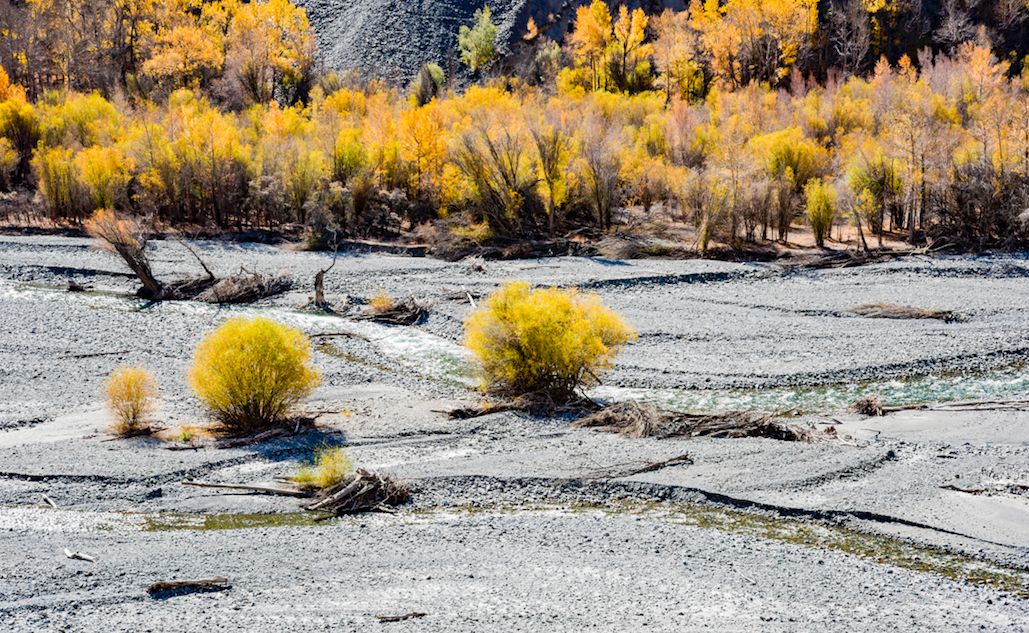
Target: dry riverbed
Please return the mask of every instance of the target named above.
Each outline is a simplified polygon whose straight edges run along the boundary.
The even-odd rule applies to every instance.
[[[269,631],[364,630],[381,626],[414,631],[517,630],[798,631],[1023,631],[1029,625],[1029,413],[1016,406],[960,407],[954,401],[1029,399],[1029,261],[1023,256],[917,258],[847,269],[786,271],[774,265],[697,261],[624,261],[566,258],[471,265],[382,255],[344,255],[325,281],[330,302],[359,302],[382,291],[431,303],[428,320],[416,327],[388,327],[305,311],[312,279],[330,256],[248,244],[196,243],[197,249],[218,275],[246,269],[292,274],[301,285],[286,295],[242,308],[180,302],[149,305],[130,296],[135,286],[116,258],[76,238],[0,236],[0,630],[143,631]],[[454,422],[439,411],[479,402],[467,357],[460,345],[462,319],[482,296],[511,278],[595,290],[642,334],[594,396],[607,400],[642,400],[681,410],[793,411],[795,424],[837,433],[810,444],[763,439],[632,439],[509,412]],[[245,447],[172,451],[157,438],[110,441],[98,393],[106,374],[123,363],[143,364],[155,373],[162,393],[160,421],[167,428],[204,421],[183,380],[195,343],[222,320],[236,314],[265,314],[299,327],[314,339],[324,383],[306,407],[318,420],[318,430]],[[272,484],[325,444],[345,444],[354,463],[410,481],[413,501],[396,515],[365,515],[323,522],[299,511],[298,500],[183,487],[182,479]],[[876,302],[949,311],[962,316],[957,322],[865,318],[851,309]],[[151,582],[214,576],[229,577],[231,590],[154,599],[144,591]],[[157,242],[152,250],[159,276],[196,275],[194,257],[176,243]],[[852,401],[875,392],[886,405],[930,404],[929,408],[869,419],[846,411]],[[689,460],[645,473],[643,466],[686,454]],[[95,558],[95,562],[65,558],[64,548]],[[68,293],[69,281],[93,287],[88,293]],[[380,625],[377,617],[426,614]]]

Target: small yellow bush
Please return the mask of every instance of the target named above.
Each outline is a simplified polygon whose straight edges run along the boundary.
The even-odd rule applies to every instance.
[[[581,388],[593,385],[623,346],[637,338],[635,330],[623,322],[619,315],[604,306],[596,294],[580,294],[577,290],[533,289],[526,283],[516,282],[504,285],[483,303],[482,307],[466,319],[466,344],[477,357],[486,389],[499,395],[515,396],[540,392],[558,400],[571,400]]]
[[[396,303],[393,297],[389,296],[385,291],[380,291],[378,294],[369,300],[369,305],[374,312],[378,314],[384,313],[390,311],[395,307]]]
[[[837,198],[836,190],[831,183],[825,183],[820,179],[816,178],[809,181],[804,188],[806,199],[805,205],[808,217],[812,227],[817,247],[822,248],[826,239],[830,234],[836,214]]]
[[[156,383],[149,372],[139,367],[124,367],[113,371],[105,385],[105,391],[108,405],[115,417],[115,422],[111,429],[116,434],[126,436],[141,434],[148,430],[147,417],[152,412],[154,399],[156,395]]]
[[[317,451],[311,464],[301,466],[292,480],[302,487],[312,489],[326,489],[341,483],[350,473],[352,469],[352,464],[342,447],[327,447]]]
[[[311,365],[311,348],[309,340],[298,330],[265,318],[232,318],[205,338],[197,347],[194,362],[188,377],[193,390],[209,409],[216,420],[232,432],[246,432],[282,421],[288,416],[290,409],[310,394],[319,382],[319,374]]]

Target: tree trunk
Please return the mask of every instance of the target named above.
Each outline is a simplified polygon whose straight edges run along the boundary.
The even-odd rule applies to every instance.
[[[119,245],[115,247],[117,252],[125,261],[134,274],[137,276],[146,289],[152,299],[159,299],[163,296],[164,289],[163,285],[155,278],[148,263],[140,258],[127,247]]]

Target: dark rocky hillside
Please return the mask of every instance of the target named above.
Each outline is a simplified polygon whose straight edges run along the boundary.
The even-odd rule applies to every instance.
[[[423,63],[431,61],[458,72],[457,33],[461,24],[470,24],[475,10],[483,6],[485,0],[294,0],[297,4],[304,7],[317,37],[321,60],[327,69],[342,71],[353,69],[368,77],[382,78],[398,83],[406,83]],[[528,20],[531,16],[548,36],[561,40],[581,0],[487,0],[500,31],[501,42],[515,44],[525,32]],[[644,0],[639,2],[609,3],[644,7],[651,11],[664,7],[685,8],[686,0]]]

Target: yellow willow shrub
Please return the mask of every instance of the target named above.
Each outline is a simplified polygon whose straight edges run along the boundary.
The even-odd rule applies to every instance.
[[[313,202],[318,192],[325,188],[329,171],[328,163],[323,154],[317,150],[311,150],[302,147],[298,150],[285,175],[285,181],[287,196],[287,203],[292,210],[297,223],[305,224],[310,220],[308,212],[308,203]]]
[[[24,98],[24,89],[18,85],[11,82],[8,74],[4,68],[0,66],[0,101],[4,101],[15,96],[17,93]]]
[[[396,102],[392,95],[381,93],[375,93],[369,96],[368,105],[368,113],[362,128],[362,139],[372,176],[381,188],[402,188],[405,184],[401,167],[400,150],[397,135],[397,111]]]
[[[155,381],[149,372],[139,367],[125,367],[115,370],[109,377],[104,387],[107,404],[116,419],[110,430],[118,435],[127,436],[139,434],[148,431],[148,416],[152,413],[157,390]]]
[[[796,191],[800,191],[810,178],[818,177],[826,173],[830,165],[830,159],[828,151],[814,140],[807,138],[799,127],[789,127],[752,138],[749,143],[750,148],[764,163],[768,174],[771,178],[782,181],[789,180]]]
[[[212,416],[228,430],[234,432],[247,432],[285,420],[293,407],[309,395],[319,382],[319,373],[311,366],[311,343],[301,331],[259,316],[253,319],[231,318],[209,335],[198,345],[188,379],[193,390],[210,411]]]
[[[154,214],[163,218],[170,217],[172,209],[183,200],[176,187],[184,184],[177,178],[180,168],[167,131],[158,119],[160,113],[153,108],[142,113],[139,120],[127,127],[121,144],[124,148],[129,161],[134,165],[135,186],[132,203],[144,214]]]
[[[835,218],[837,203],[837,192],[831,183],[826,183],[817,177],[808,181],[804,188],[806,212],[813,231],[817,247],[823,248],[826,237],[830,234]]]
[[[39,109],[41,131],[44,143],[51,146],[76,144],[82,147],[88,147],[99,144],[107,144],[117,137],[122,118],[115,105],[97,93],[84,94],[70,93],[60,102],[42,104]]]
[[[89,210],[89,197],[88,192],[79,179],[72,149],[57,147],[41,147],[36,153],[32,161],[32,166],[38,181],[39,190],[46,204],[51,220],[68,219],[80,220]]]
[[[443,175],[447,146],[443,120],[436,103],[431,103],[401,112],[399,127],[400,157],[409,167],[408,189],[411,197],[421,199],[433,198],[442,187]]]
[[[174,202],[177,216],[192,223],[211,221],[222,227],[228,224],[243,205],[253,168],[251,160],[253,153],[252,147],[245,143],[234,116],[216,111],[206,100],[187,90],[178,90],[171,96],[163,125],[169,133],[171,151],[174,159],[167,174],[175,183],[168,183],[168,189],[175,191],[178,197]]]
[[[113,147],[94,146],[83,150],[76,155],[75,160],[78,176],[88,195],[92,209],[113,208],[117,203],[127,199],[127,189],[132,165],[120,149]]]
[[[347,89],[340,89],[325,97],[321,105],[322,109],[344,119],[359,120],[366,116],[368,109],[368,99],[364,93]]]
[[[527,283],[516,282],[505,285],[488,298],[479,309],[466,319],[466,343],[477,359],[485,388],[495,394],[509,396],[532,394],[548,395],[558,401],[567,401],[575,397],[580,389],[596,384],[622,347],[636,338],[636,332],[614,312],[604,306],[596,294],[580,294],[577,290],[533,289]]]
[[[352,127],[345,127],[339,131],[336,137],[332,152],[330,173],[331,179],[345,185],[349,184],[351,180],[363,172],[367,167],[369,158],[362,141],[361,129]]]
[[[37,111],[26,99],[24,91],[16,86],[6,89],[7,97],[0,101],[0,138],[8,139],[18,155],[18,171],[27,169],[33,153],[40,137],[39,119]]]
[[[315,125],[309,116],[310,112],[300,107],[280,108],[274,103],[270,107],[256,106],[250,112],[251,125],[260,148],[260,170],[263,175],[279,183],[285,195],[285,202],[294,220],[302,224],[307,222],[307,206],[326,185],[329,175],[329,163],[315,139]]]
[[[10,189],[13,185],[14,178],[19,162],[19,155],[12,142],[6,138],[0,137],[0,191],[5,191]]]
[[[329,488],[342,482],[352,472],[352,463],[342,447],[326,447],[316,451],[311,464],[302,465],[291,480],[303,488],[321,490]]]

